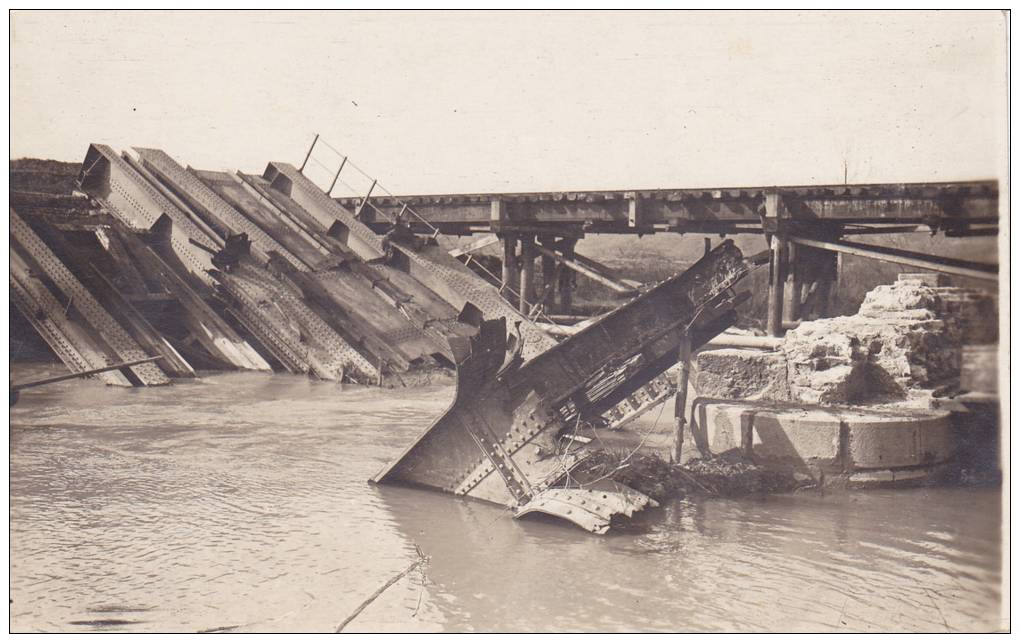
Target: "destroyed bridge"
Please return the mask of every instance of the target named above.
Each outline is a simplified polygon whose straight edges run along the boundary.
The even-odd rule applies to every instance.
[[[183,166],[161,150],[140,148],[122,154],[98,143],[89,147],[76,180],[77,196],[11,191],[10,287],[12,302],[71,373],[118,367],[99,374],[110,385],[160,385],[203,369],[283,370],[335,381],[398,386],[429,380],[431,372],[459,368],[456,403],[376,479],[408,482],[514,506],[519,516],[535,512],[561,516],[597,533],[606,531],[613,513],[629,514],[652,501],[610,479],[582,489],[562,485],[585,452],[552,456],[542,451],[577,420],[599,418],[615,426],[666,400],[677,391],[661,374],[735,323],[735,307],[747,296],[732,287],[754,267],[769,265],[768,331],[775,336],[801,317],[801,307],[824,285],[840,252],[977,278],[995,279],[997,267],[856,242],[857,235],[929,230],[951,237],[996,234],[999,202],[996,182],[393,197],[373,179],[358,198],[333,198],[333,190],[355,166],[316,137],[300,166],[271,161],[261,175],[200,170]],[[748,258],[726,239],[692,267],[657,285],[643,286],[574,251],[586,233],[648,234],[655,231],[715,235],[758,233],[768,238],[769,251]],[[548,317],[571,312],[575,275],[584,275],[630,301],[579,329],[562,329]],[[502,243],[502,271],[490,271],[473,260],[475,249],[498,242]],[[482,235],[473,245],[449,252],[436,240],[440,235]],[[312,163],[324,174],[309,178]]]

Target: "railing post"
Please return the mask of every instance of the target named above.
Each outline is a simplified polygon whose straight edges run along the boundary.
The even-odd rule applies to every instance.
[[[360,202],[355,212],[355,217],[360,220],[362,212],[365,206],[368,202],[371,195],[376,185],[377,181],[373,180],[368,192],[363,198]]]
[[[314,138],[312,143],[309,148],[307,153],[298,171],[302,173],[304,168],[306,165],[317,142],[319,138],[319,134],[317,133]]]
[[[347,161],[346,155],[342,160],[342,161],[335,175],[327,192],[327,196],[331,195],[332,191],[336,184],[339,178],[341,172],[345,165]]]

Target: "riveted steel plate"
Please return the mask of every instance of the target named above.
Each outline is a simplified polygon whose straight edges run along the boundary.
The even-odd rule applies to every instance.
[[[93,335],[102,339],[119,358],[111,361],[114,363],[144,359],[150,356],[92,295],[17,213],[12,209],[10,213],[10,232],[12,243],[31,257],[37,267],[73,304],[74,308],[85,320]],[[137,365],[131,371],[145,385],[165,385],[171,381],[154,362]],[[67,310],[58,305],[43,307],[46,312],[66,315]],[[103,365],[84,368],[94,369]],[[27,283],[22,288],[29,288]]]
[[[582,484],[580,488],[569,472],[587,456],[588,446],[564,442],[586,413],[601,414],[640,391],[644,401],[664,398],[669,389],[659,381],[648,384],[679,358],[680,341],[689,336],[701,346],[707,335],[720,326],[722,311],[731,299],[730,287],[745,275],[748,269],[738,248],[727,240],[686,271],[664,282],[585,329],[531,359],[507,357],[505,320],[487,320],[470,340],[468,353],[458,364],[457,388],[453,404],[400,456],[376,477],[375,482],[400,482],[425,486],[514,507],[520,517],[537,512],[560,517],[596,533],[607,531],[613,514],[629,515],[653,502],[645,496],[610,480]],[[630,409],[641,409],[641,401],[634,399]]]
[[[555,345],[555,340],[528,320],[507,303],[501,296],[498,289],[479,277],[461,262],[436,245],[428,245],[416,248],[393,241],[389,245],[409,260],[409,274],[458,309],[469,303],[479,308],[487,319],[505,318],[513,333],[519,329],[523,342],[523,355],[529,358]],[[329,228],[333,222],[341,222],[356,240],[348,244],[367,260],[380,259],[386,257],[386,243],[371,228],[359,221],[292,166],[284,163],[272,162],[266,170],[265,179],[304,207],[324,227]]]
[[[274,238],[223,199],[194,175],[161,150],[146,148],[135,148],[145,166],[158,173],[188,198],[204,208],[236,233],[245,233],[254,247],[266,255],[274,250],[300,270],[308,270],[307,266]]]

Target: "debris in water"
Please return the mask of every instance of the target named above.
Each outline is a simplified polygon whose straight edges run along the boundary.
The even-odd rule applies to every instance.
[[[611,474],[614,480],[661,501],[692,496],[731,497],[753,494],[795,491],[799,484],[793,474],[762,467],[737,456],[724,455],[691,460],[682,465],[672,464],[659,454],[650,452],[624,453],[617,450],[598,450],[590,454],[584,465],[572,474],[580,483],[588,482]]]
[[[412,571],[416,569],[427,565],[429,561],[429,556],[428,558],[416,544],[415,547],[418,558],[402,571],[390,579],[377,590],[367,599],[358,606],[345,620],[340,623],[335,632],[339,633],[365,609],[384,592],[393,585]]]

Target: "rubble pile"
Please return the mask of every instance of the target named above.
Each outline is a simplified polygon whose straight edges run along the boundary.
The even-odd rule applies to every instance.
[[[791,399],[789,383],[787,379],[787,358],[782,352],[741,349],[724,349],[720,350],[709,350],[699,353],[695,380],[697,395],[710,395],[717,398],[752,400],[786,401]]]
[[[752,494],[790,492],[803,484],[788,470],[775,470],[756,465],[737,453],[693,459],[681,465],[673,464],[658,454],[647,452],[626,455],[605,449],[594,451],[574,474],[579,486],[610,476],[615,480],[660,501],[677,498],[696,497],[737,497]]]
[[[927,389],[958,375],[960,366],[960,329],[954,319],[941,319],[941,298],[933,288],[899,280],[896,284],[877,287],[869,292],[856,315],[807,322],[787,334],[782,347],[788,362],[788,377],[791,393],[795,400],[807,403],[847,403],[854,404],[906,398],[913,388]]]
[[[995,335],[995,327],[989,328],[988,316],[995,314],[995,299],[986,292],[947,286],[943,275],[906,274],[891,285],[878,286],[867,294],[857,314],[805,322],[788,332],[778,351],[718,350],[700,353],[695,388],[699,396],[708,398],[797,402],[811,404],[874,404],[909,399],[919,402],[944,385],[960,378],[962,345],[986,342]]]

